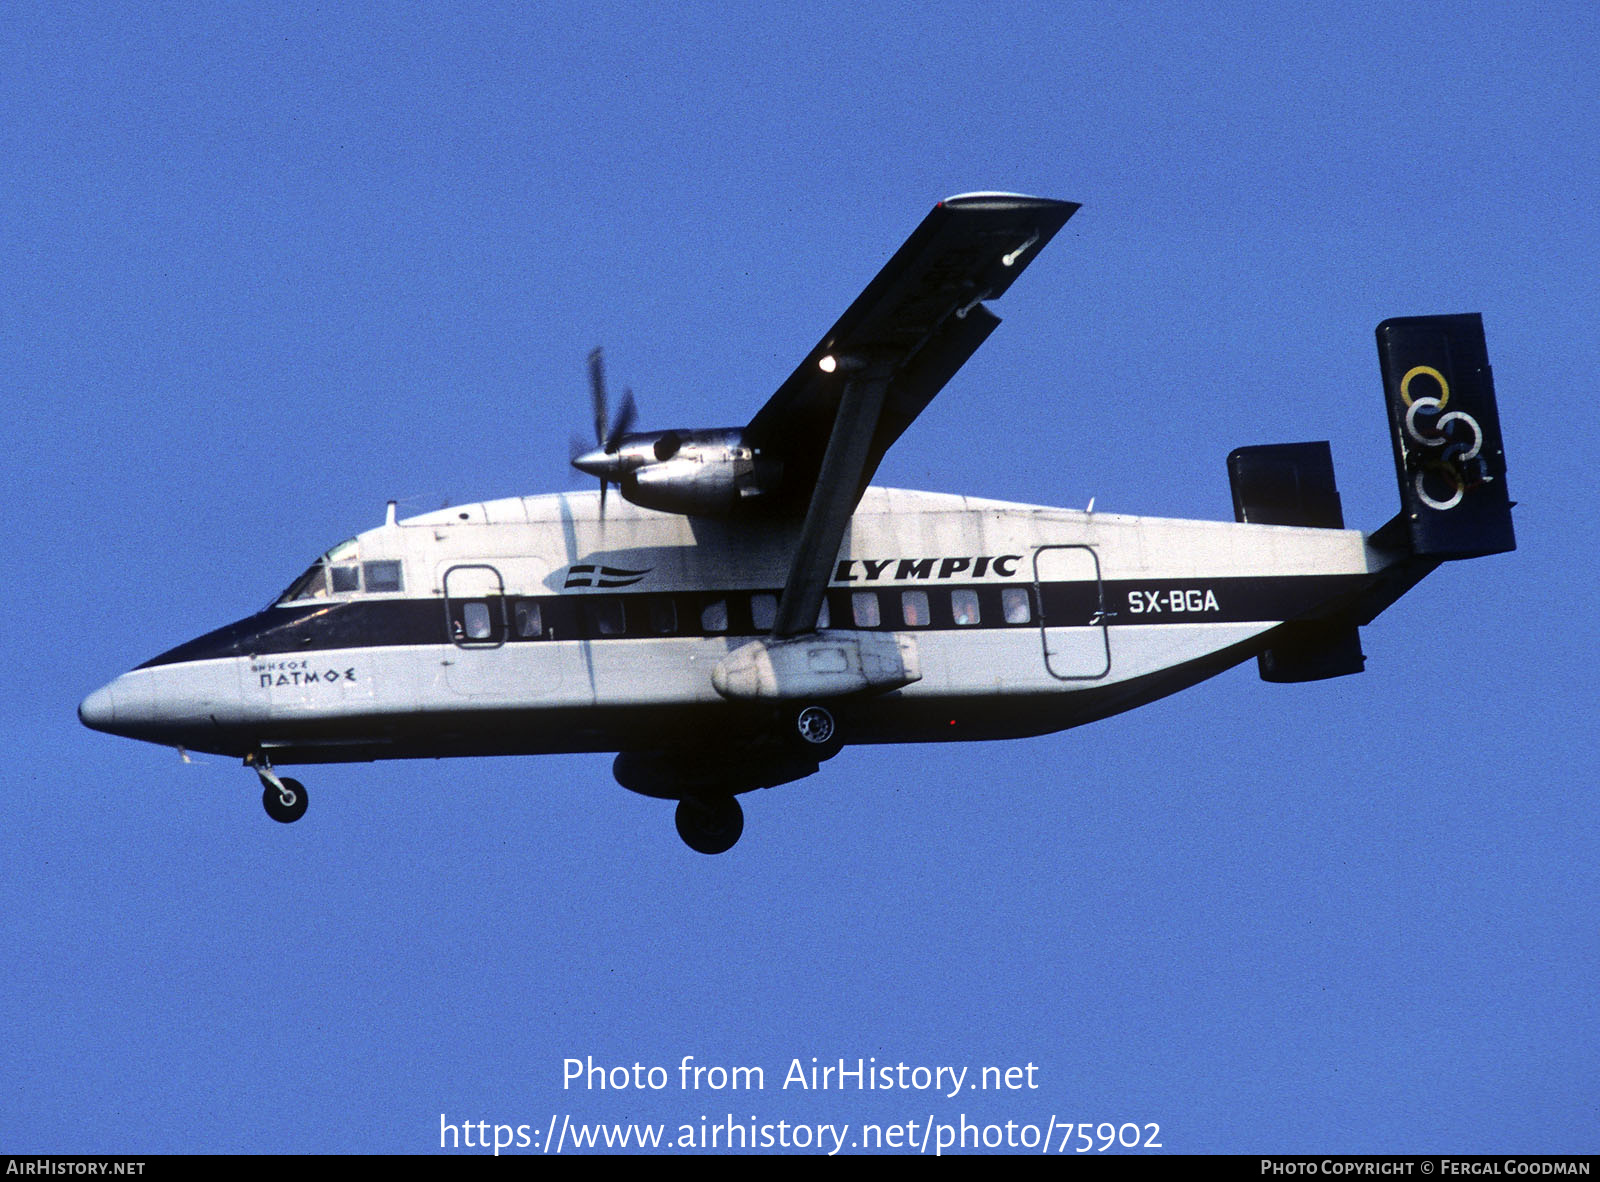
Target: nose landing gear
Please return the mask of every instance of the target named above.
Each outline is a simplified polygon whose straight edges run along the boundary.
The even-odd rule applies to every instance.
[[[308,806],[306,791],[298,779],[284,778],[279,781],[280,788],[268,784],[263,790],[263,805],[270,818],[281,823],[292,823],[304,816]]]
[[[308,797],[303,784],[295,779],[278,777],[265,756],[252,755],[245,760],[246,764],[253,767],[263,784],[263,805],[268,815],[275,821],[286,824],[299,820],[307,811]]]

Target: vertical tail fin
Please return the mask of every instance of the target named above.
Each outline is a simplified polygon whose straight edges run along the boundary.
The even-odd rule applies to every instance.
[[[1237,522],[1342,529],[1344,520],[1328,442],[1324,441],[1240,447],[1228,455],[1228,468]],[[1276,630],[1274,645],[1257,656],[1261,679],[1270,682],[1304,682],[1359,673],[1365,668],[1357,626],[1348,619],[1293,621]]]
[[[1413,555],[1464,559],[1515,549],[1503,447],[1481,316],[1474,314],[1390,319],[1376,329],[1402,501],[1401,518]]]

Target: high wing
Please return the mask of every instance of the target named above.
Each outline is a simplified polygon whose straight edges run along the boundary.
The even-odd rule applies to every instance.
[[[845,527],[888,448],[1000,323],[982,301],[999,297],[1079,207],[1076,203],[999,193],[974,193],[952,197],[937,205],[825,336],[755,416],[743,432],[744,443],[783,466],[773,497],[783,511],[806,516],[772,633],[779,638],[813,631]]]

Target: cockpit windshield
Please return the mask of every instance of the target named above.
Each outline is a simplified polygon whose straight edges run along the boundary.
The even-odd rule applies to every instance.
[[[335,564],[355,559],[357,544],[354,538],[339,544],[321,556],[274,601],[275,607],[298,601],[324,599],[330,595],[329,571]],[[347,587],[334,587],[339,591],[355,589]]]

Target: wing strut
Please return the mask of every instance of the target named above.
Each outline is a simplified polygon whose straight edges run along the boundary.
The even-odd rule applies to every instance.
[[[855,502],[892,373],[892,365],[867,363],[859,372],[848,374],[835,421],[774,622],[773,635],[781,639],[815,630],[824,594]]]
[[[983,303],[1000,295],[1079,207],[1074,203],[1009,194],[983,193],[952,197],[936,207],[744,430],[744,443],[778,463],[783,475],[772,501],[781,516],[808,505],[774,624],[773,639],[782,640],[814,631],[824,595],[855,506],[885,452],[1000,322]]]

